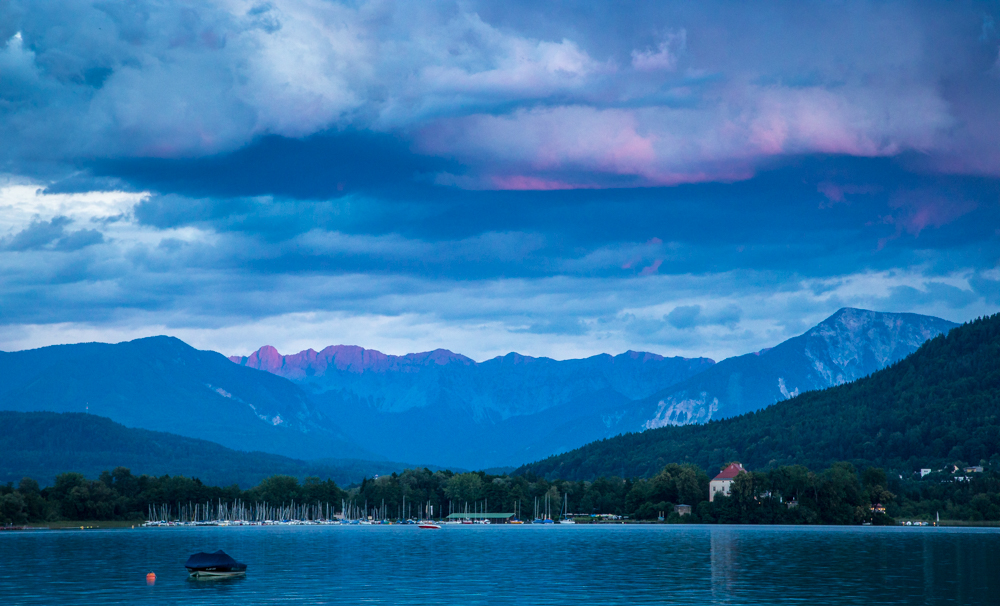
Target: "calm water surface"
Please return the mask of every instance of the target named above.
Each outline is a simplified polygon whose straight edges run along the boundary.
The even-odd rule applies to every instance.
[[[726,527],[710,526],[451,526],[435,532],[410,526],[177,528],[0,533],[0,604],[700,604],[864,604],[1000,604],[1000,532],[991,529]],[[191,581],[182,565],[191,552],[221,549],[249,565],[246,578],[221,581]],[[150,571],[157,573],[155,584],[148,586],[144,576]]]

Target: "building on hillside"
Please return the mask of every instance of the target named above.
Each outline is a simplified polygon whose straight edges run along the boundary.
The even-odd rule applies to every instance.
[[[674,511],[681,516],[686,515],[690,515],[692,512],[692,506],[685,504],[679,504],[674,506]]]
[[[724,469],[714,478],[710,481],[709,500],[711,503],[717,495],[725,496],[729,496],[733,480],[741,473],[747,472],[739,462],[733,462]]]

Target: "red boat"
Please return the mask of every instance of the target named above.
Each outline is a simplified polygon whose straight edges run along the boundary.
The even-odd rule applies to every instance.
[[[441,527],[442,526],[432,523],[429,522],[425,523],[420,523],[417,527],[424,529],[440,529]]]

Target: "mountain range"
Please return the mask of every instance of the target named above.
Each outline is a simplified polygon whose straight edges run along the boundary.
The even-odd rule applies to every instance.
[[[850,461],[860,468],[874,466],[911,473],[922,468],[940,469],[944,466],[998,465],[1000,456],[1000,314],[964,324],[923,344],[917,351],[886,368],[858,380],[819,391],[808,392],[754,412],[706,424],[671,426],[609,438],[520,468],[517,472],[552,478],[588,481],[601,476],[649,477],[656,474],[667,462],[692,463],[708,470],[720,469],[724,464],[738,459],[747,469],[765,469],[788,465],[803,465],[815,471],[838,461]]]
[[[199,351],[172,337],[155,337],[117,344],[87,343],[0,354],[0,410],[27,412],[90,412],[129,427],[214,442],[229,449],[273,454],[300,460],[339,459],[424,463],[463,468],[513,467],[624,433],[671,425],[712,421],[763,408],[796,394],[841,384],[884,368],[918,348],[926,340],[949,330],[955,324],[926,316],[843,309],[804,334],[766,350],[716,363],[707,358],[670,358],[640,351],[563,361],[512,354],[480,362],[446,350],[397,356],[352,346],[335,346],[283,356],[272,347],[263,347],[249,356],[229,358],[211,351]]]
[[[249,356],[231,359],[236,363],[283,376],[311,393],[319,411],[337,420],[352,440],[393,460],[429,460],[446,465],[481,467],[513,465],[580,445],[605,436],[612,419],[601,420],[605,410],[645,397],[693,376],[715,364],[711,359],[666,358],[654,354],[630,351],[616,356],[604,354],[588,358],[560,361],[511,353],[479,363],[444,349],[397,357],[353,346],[333,346],[318,352],[310,350],[283,357],[273,347],[264,347]],[[598,421],[586,426],[581,421]]]
[[[650,353],[633,352],[562,361],[511,354],[479,363],[444,349],[398,357],[354,346],[333,346],[284,356],[268,345],[247,356],[230,358],[233,362],[286,377],[310,393],[323,413],[339,421],[347,436],[364,447],[399,461],[419,455],[444,465],[487,466],[512,465],[562,452],[595,440],[666,425],[700,423],[756,410],[801,393],[845,383],[879,370],[915,351],[924,341],[957,326],[940,318],[843,308],[807,332],[767,350],[727,359],[717,364],[707,358],[666,358]]]

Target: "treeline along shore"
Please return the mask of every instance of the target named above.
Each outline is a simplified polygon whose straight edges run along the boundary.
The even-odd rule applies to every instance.
[[[210,486],[189,477],[135,475],[122,466],[91,480],[78,473],[63,473],[46,489],[29,477],[0,487],[0,525],[43,524],[63,520],[114,521],[144,521],[155,511],[158,519],[191,516],[191,504],[225,504],[236,503],[265,504],[280,511],[295,502],[325,516],[362,513],[392,520],[413,517],[432,506],[435,519],[462,512],[519,513],[522,520],[530,520],[536,513],[535,504],[548,502],[552,518],[568,516],[584,521],[597,514],[635,521],[664,521],[670,523],[829,524],[892,524],[902,520],[949,520],[975,522],[1000,520],[1000,475],[995,468],[965,475],[941,472],[903,477],[872,467],[860,471],[849,463],[838,463],[818,472],[802,466],[787,466],[738,474],[732,483],[730,496],[718,496],[709,502],[709,475],[697,466],[670,464],[648,479],[599,478],[593,481],[549,480],[532,475],[492,475],[482,472],[458,473],[413,469],[365,480],[361,484],[342,489],[334,481],[278,475],[268,477],[252,488]]]

